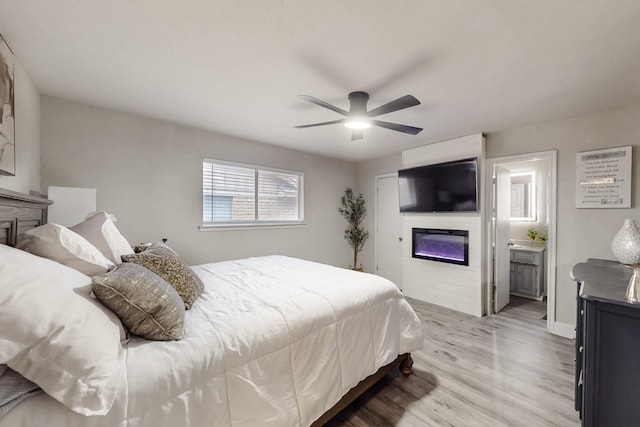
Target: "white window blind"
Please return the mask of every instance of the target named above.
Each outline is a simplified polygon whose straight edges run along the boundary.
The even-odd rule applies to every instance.
[[[269,169],[256,166],[223,162],[209,159],[203,159],[203,224],[231,224],[238,225],[245,224],[284,223],[303,221],[303,174],[297,172]]]

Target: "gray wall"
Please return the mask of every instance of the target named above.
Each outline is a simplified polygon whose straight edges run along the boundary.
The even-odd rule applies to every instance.
[[[43,192],[50,185],[97,187],[99,208],[113,211],[120,219],[119,227],[132,242],[168,237],[175,248],[191,263],[197,263],[272,253],[282,253],[347,267],[350,259],[349,249],[342,237],[345,222],[337,213],[338,201],[346,185],[364,193],[370,210],[364,224],[371,234],[361,258],[366,270],[374,271],[374,176],[394,172],[401,167],[401,154],[357,164],[306,154],[199,130],[47,97],[41,97],[42,175]],[[640,105],[487,135],[486,154],[489,158],[558,149],[558,247],[556,320],[572,325],[575,313],[575,284],[567,277],[573,265],[590,257],[613,259],[609,243],[626,218],[640,219],[637,202],[640,189],[633,185],[632,209],[575,209],[575,154],[581,151],[633,145],[636,152],[640,137]],[[206,232],[199,232],[201,203],[200,188],[200,161],[203,156],[305,171],[306,227],[289,229]],[[0,186],[21,191],[40,188],[31,183],[38,172],[34,166],[29,173],[15,178],[0,178]],[[635,184],[640,161],[637,151],[634,155],[633,180]],[[38,125],[33,123],[29,128],[33,135]],[[37,102],[28,104],[37,112]]]
[[[44,96],[41,100],[42,130],[42,187],[45,192],[50,185],[97,188],[97,208],[113,212],[119,219],[117,225],[131,243],[168,238],[171,246],[191,264],[270,254],[284,254],[340,266],[349,266],[350,250],[343,238],[344,220],[337,211],[341,195],[347,186],[355,187],[355,164],[258,143],[151,119]],[[201,162],[203,157],[302,171],[305,175],[305,227],[202,232],[197,229],[201,222]]]
[[[15,125],[16,159],[15,176],[8,176],[0,175],[0,187],[19,192],[39,195],[40,191],[40,105],[39,92],[16,57],[14,68],[15,96]]]
[[[554,149],[558,149],[557,255],[556,320],[563,323],[575,324],[575,302],[576,284],[569,279],[569,273],[573,265],[590,257],[612,259],[611,241],[622,225],[625,218],[640,220],[640,209],[638,205],[640,188],[637,184],[640,159],[637,151],[640,140],[640,105],[630,107],[507,131],[487,135],[486,156],[490,158]],[[633,145],[632,209],[575,209],[576,152],[624,146]]]
[[[576,284],[569,279],[569,273],[573,265],[590,257],[612,259],[611,240],[620,228],[625,218],[633,218],[640,224],[640,209],[638,205],[640,186],[636,185],[640,166],[640,156],[637,151],[640,143],[640,105],[567,119],[512,130],[486,134],[486,157],[491,158],[558,149],[557,287],[556,292],[556,321],[568,324],[575,324],[575,300]],[[577,152],[624,146],[634,145],[633,164],[632,209],[575,209],[575,157]],[[375,199],[374,177],[381,174],[392,173],[401,168],[401,155],[393,156],[357,164],[357,190],[364,193],[370,208],[370,213],[364,225],[370,231],[373,240]],[[367,271],[374,271],[374,243],[372,239],[365,246],[361,259]]]

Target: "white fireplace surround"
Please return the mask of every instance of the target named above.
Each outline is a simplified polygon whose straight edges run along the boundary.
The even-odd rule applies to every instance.
[[[479,190],[478,198],[479,206],[478,212],[466,213],[406,213],[402,215],[403,252],[402,257],[403,276],[402,285],[405,295],[476,316],[483,316],[483,293],[485,288],[482,274],[484,262],[482,247],[484,239],[482,235],[484,186],[482,181],[484,161],[484,139],[481,133],[402,151],[402,167],[406,168],[457,160],[472,157],[478,157],[478,168]],[[469,230],[468,247],[469,266],[459,265],[421,259],[412,257],[412,228]]]

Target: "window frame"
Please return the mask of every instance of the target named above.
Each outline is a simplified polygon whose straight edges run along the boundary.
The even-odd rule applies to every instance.
[[[202,231],[209,231],[219,229],[245,229],[252,228],[256,229],[265,228],[289,228],[305,226],[304,217],[304,193],[305,189],[304,184],[304,172],[268,167],[254,164],[235,162],[204,157],[201,163],[201,209],[200,213],[201,221],[201,226],[198,228]],[[253,220],[238,220],[206,222],[204,220],[205,199],[204,182],[204,168],[206,162],[214,165],[226,166],[250,169],[254,170],[254,195],[255,211]],[[259,210],[259,173],[262,171],[272,173],[278,173],[290,175],[296,175],[299,177],[298,193],[298,219],[286,220],[257,219]]]

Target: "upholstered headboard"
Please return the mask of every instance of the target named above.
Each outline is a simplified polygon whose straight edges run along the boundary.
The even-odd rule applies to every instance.
[[[23,239],[24,233],[30,229],[46,223],[47,217],[47,209],[53,202],[47,199],[28,195],[0,188],[0,244],[6,244],[11,246],[15,246]]]

